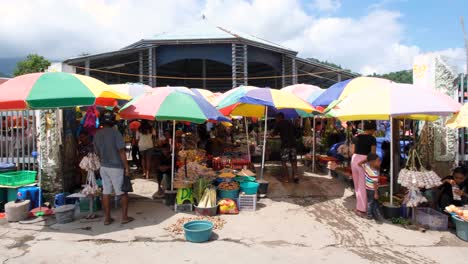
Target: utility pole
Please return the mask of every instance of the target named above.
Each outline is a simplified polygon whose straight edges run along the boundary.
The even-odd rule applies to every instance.
[[[462,30],[464,35],[464,39],[466,55],[466,65],[465,74],[468,74],[468,37],[466,32],[465,29],[463,16],[460,17],[460,21],[462,28]]]

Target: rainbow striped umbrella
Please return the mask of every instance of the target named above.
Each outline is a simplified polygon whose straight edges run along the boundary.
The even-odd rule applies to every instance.
[[[391,81],[385,79],[372,77],[359,77],[344,81],[339,82],[331,86],[327,89],[311,103],[315,107],[319,106],[322,107],[326,107],[330,105],[335,101],[342,100],[351,94],[365,88],[369,87],[373,89],[377,89],[391,83]]]
[[[280,90],[284,91],[289,92],[297,96],[305,101],[310,104],[322,94],[325,90],[317,86],[305,84],[294,84],[296,85],[291,85],[283,88]]]
[[[82,75],[59,72],[48,72],[46,73],[34,73],[22,75],[9,80],[1,85],[0,88],[2,95],[0,99],[0,110],[17,110],[32,109],[63,108],[80,106],[95,105],[110,106],[115,105],[117,99],[130,101],[131,97],[112,90],[108,85],[94,78]]]
[[[202,89],[192,88],[191,91],[196,95],[202,97],[207,100],[207,101],[213,105],[214,105],[216,100],[222,93],[214,93],[208,90],[204,89]]]
[[[175,142],[175,131],[176,125],[175,121],[189,121],[195,123],[202,123],[206,121],[231,121],[225,117],[213,106],[203,98],[193,94],[187,87],[164,87],[157,88],[151,93],[144,94],[132,100],[123,107],[120,112],[120,117],[127,119],[139,119],[158,120],[162,121],[169,120],[173,121],[173,142]],[[173,190],[173,186],[175,167],[175,144],[172,144],[172,159],[171,182],[171,191]]]
[[[162,87],[160,88],[155,88],[152,93],[147,93],[135,98],[124,106],[120,112],[121,118],[128,119],[166,120],[185,121],[189,121],[195,123],[202,123],[206,121],[231,121],[224,116],[213,106],[203,98],[195,95],[186,87]]]
[[[314,109],[312,106],[303,100],[291,93],[275,89],[265,88],[261,88],[250,86],[241,86],[227,92],[218,98],[216,104],[222,114],[235,116],[258,117],[265,117],[265,106],[267,109],[267,116],[281,111],[288,117],[295,117],[300,116],[299,110],[305,113],[311,113]]]
[[[127,83],[123,84],[120,84],[110,85],[110,87],[118,92],[131,96],[133,98],[141,95],[145,93],[151,93],[153,89],[153,88],[147,85],[139,83]]]

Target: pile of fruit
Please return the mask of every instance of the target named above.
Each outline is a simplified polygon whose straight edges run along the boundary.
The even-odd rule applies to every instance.
[[[455,206],[456,205],[452,205],[445,207],[445,210],[449,213],[457,215],[460,219],[464,219],[463,220],[468,222],[468,211],[467,209],[463,209]]]
[[[238,190],[240,187],[239,183],[235,181],[231,181],[233,182],[223,182],[218,185],[218,189],[227,191],[232,190]]]

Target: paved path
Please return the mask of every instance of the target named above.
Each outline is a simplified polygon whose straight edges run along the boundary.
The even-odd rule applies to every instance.
[[[226,221],[224,228],[216,232],[212,241],[202,244],[194,244],[185,242],[182,235],[174,235],[163,229],[174,223],[178,218],[190,216],[185,214],[175,214],[167,207],[158,202],[147,199],[155,189],[155,183],[139,180],[135,181],[135,188],[138,192],[138,197],[133,197],[130,210],[136,221],[125,226],[116,223],[110,226],[103,226],[102,222],[78,221],[64,225],[55,224],[53,219],[34,224],[0,224],[0,260],[4,263],[205,263],[393,263],[467,263],[468,255],[468,243],[460,240],[449,232],[415,231],[388,224],[379,224],[356,217],[351,211],[354,201],[351,190],[343,183],[331,177],[307,174],[300,185],[279,183],[273,177],[268,177],[272,190],[268,199],[260,200],[257,212],[243,212],[235,216],[222,216]],[[274,174],[277,168],[269,168]],[[118,217],[118,210],[113,214]]]

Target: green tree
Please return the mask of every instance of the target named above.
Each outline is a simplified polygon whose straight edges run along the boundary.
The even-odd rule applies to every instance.
[[[401,83],[405,83],[412,84],[413,82],[413,71],[411,70],[404,70],[402,71],[392,72],[384,74],[379,75],[374,73],[372,76],[374,77],[378,77],[390,80],[396,82]]]
[[[17,76],[29,73],[42,72],[46,70],[51,64],[50,61],[46,60],[43,56],[40,56],[36,54],[29,54],[26,59],[17,63],[14,73],[14,76]]]

